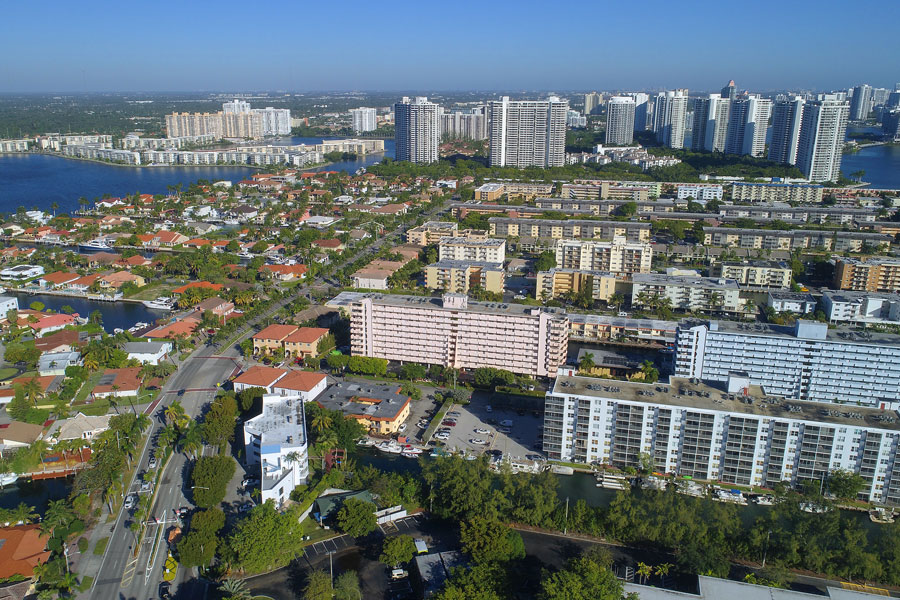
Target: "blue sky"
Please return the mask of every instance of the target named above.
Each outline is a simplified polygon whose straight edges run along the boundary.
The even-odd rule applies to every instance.
[[[198,1],[46,0],[42,2],[5,2],[0,23],[0,92],[94,91],[331,90],[548,90],[689,88],[699,90],[717,89],[733,77],[741,89],[838,89],[862,82],[891,87],[900,80],[900,38],[896,34],[900,5],[898,1],[770,0],[731,2],[726,0],[546,2],[392,0],[387,2],[272,0],[262,2]]]

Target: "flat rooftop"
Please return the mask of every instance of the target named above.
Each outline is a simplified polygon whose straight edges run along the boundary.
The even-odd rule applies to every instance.
[[[810,292],[795,292],[787,290],[769,290],[769,295],[776,300],[790,300],[799,301],[816,302],[815,298]]]
[[[366,298],[371,298],[374,304],[405,307],[418,307],[439,310],[445,310],[529,316],[538,314],[542,312],[565,317],[566,313],[563,308],[549,307],[541,307],[512,303],[490,302],[479,302],[468,299],[466,308],[444,308],[442,298],[431,297],[384,294],[368,292],[341,292],[340,294],[328,302],[328,306],[347,307]]]
[[[348,415],[364,416],[371,419],[382,420],[393,420],[406,404],[410,401],[409,397],[400,393],[400,384],[379,384],[372,382],[361,383],[344,381],[332,385],[316,398],[317,403],[331,410],[340,410]]]
[[[703,232],[716,233],[731,233],[739,235],[757,235],[781,237],[802,237],[806,236],[819,237],[826,237],[831,236],[861,239],[882,240],[890,242],[892,237],[885,234],[860,232],[856,231],[822,230],[773,230],[749,228],[715,227],[706,227]]]
[[[446,237],[441,239],[439,243],[441,246],[454,245],[473,246],[494,247],[494,248],[502,246],[506,243],[505,239],[490,238],[484,239],[475,239],[467,237]]]
[[[775,269],[788,269],[789,267],[785,262],[774,260],[764,260],[758,259],[754,260],[737,261],[726,261],[721,264],[724,266],[731,266],[742,267],[746,266],[755,267]]]
[[[900,431],[900,419],[896,411],[882,410],[860,406],[809,402],[768,395],[757,385],[749,386],[747,395],[728,393],[725,384],[693,383],[688,379],[672,377],[668,383],[649,384],[578,376],[560,376],[555,379],[552,393],[587,397],[659,404],[672,407],[711,410],[763,417],[814,421],[836,425],[844,425],[885,429]]]
[[[570,313],[568,315],[570,323],[600,324],[629,329],[646,329],[670,331],[674,333],[680,323],[673,321],[669,321],[650,319],[640,319],[592,314]]]
[[[266,393],[263,397],[263,408],[262,413],[246,422],[245,428],[254,433],[261,435],[261,446],[272,445],[276,444],[302,446],[305,442],[305,418],[302,398],[296,397],[283,397]]]
[[[729,321],[718,321],[710,322],[700,321],[696,322],[684,321],[683,325],[699,325],[714,323],[720,332],[742,335],[763,336],[798,339],[810,339],[808,338],[798,338],[794,327],[777,325],[765,323],[748,323]],[[900,335],[878,332],[870,330],[861,330],[850,327],[831,327],[827,328],[825,341],[852,344],[883,346],[900,346]]]
[[[575,219],[569,220],[537,219],[504,217],[489,217],[488,223],[519,223],[537,225],[544,224],[554,226],[576,225],[581,226],[600,226],[621,227],[633,229],[650,229],[652,224],[644,222],[623,221],[583,220],[577,220]]]
[[[632,275],[632,283],[645,285],[676,286],[695,287],[708,289],[739,290],[739,286],[736,280],[724,278],[671,275],[654,273],[644,274],[636,273]]]
[[[450,269],[461,269],[469,267],[478,267],[484,270],[488,270],[504,272],[503,266],[497,263],[480,261],[471,261],[446,259],[438,261],[426,266],[431,267]]]
[[[828,297],[835,302],[856,303],[865,301],[867,299],[878,299],[892,301],[896,302],[900,300],[900,293],[877,292],[861,291],[837,290],[826,290],[822,289],[822,295]]]

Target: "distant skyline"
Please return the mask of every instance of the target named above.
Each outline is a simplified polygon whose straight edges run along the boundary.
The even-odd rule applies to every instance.
[[[5,49],[0,66],[0,93],[268,90],[302,91],[487,90],[493,91],[688,88],[692,90],[716,90],[733,78],[741,90],[811,89],[816,90],[844,89],[860,83],[889,88],[900,81],[900,41],[894,29],[900,17],[900,3],[865,0],[851,4],[834,0],[760,1],[751,4],[703,0],[687,3],[653,0],[643,2],[570,5],[534,1],[429,3],[400,0],[390,3],[350,2],[184,2],[124,3],[107,0],[77,3],[52,0],[39,3],[6,3],[0,29]]]

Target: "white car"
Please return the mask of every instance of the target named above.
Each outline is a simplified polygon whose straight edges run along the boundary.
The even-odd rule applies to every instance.
[[[401,433],[405,432],[407,428],[407,424],[406,423],[402,423],[398,429],[399,432]]]
[[[489,443],[488,442],[482,439],[476,438],[472,438],[474,439],[469,439],[469,443],[475,445],[486,445]]]
[[[526,299],[526,296],[524,295],[518,294],[514,296],[515,301],[516,300],[522,300]]]
[[[444,441],[449,439],[449,434],[443,433],[439,433],[434,435],[435,439]]]
[[[124,508],[127,510],[134,508],[136,504],[136,496],[130,493],[125,499],[124,504]]]
[[[158,465],[157,460],[155,457],[151,457],[148,465],[148,469],[153,470],[151,469],[156,469]]]
[[[486,429],[482,428],[476,428],[475,430],[474,428],[474,433],[480,435],[489,435],[490,431]]]

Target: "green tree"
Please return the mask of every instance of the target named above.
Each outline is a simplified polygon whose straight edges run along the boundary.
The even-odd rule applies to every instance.
[[[829,474],[827,481],[827,488],[838,498],[844,500],[855,499],[860,492],[865,488],[866,482],[864,478],[858,474],[853,472],[841,469],[836,469]]]
[[[295,505],[282,513],[277,510],[273,502],[270,500],[251,509],[247,516],[238,522],[228,540],[224,558],[232,567],[247,573],[256,573],[271,570],[285,565],[303,554],[303,528],[299,520],[299,506]]]
[[[202,456],[196,462],[192,471],[192,482],[194,503],[201,508],[210,508],[220,504],[225,497],[227,490],[227,486],[234,474],[236,466],[234,459],[228,455]]]
[[[225,578],[220,584],[220,591],[226,600],[249,600],[252,598],[252,594],[248,589],[244,580],[232,578]]]
[[[337,514],[336,518],[339,529],[345,533],[353,537],[362,537],[374,531],[377,527],[377,523],[375,513],[376,508],[374,504],[360,500],[356,498],[347,498],[343,503]]]
[[[543,271],[547,271],[555,267],[556,267],[556,256],[554,252],[548,251],[540,254],[534,262],[534,269],[536,272]]]
[[[302,593],[303,600],[331,600],[333,596],[332,581],[330,575],[326,572],[322,570],[312,570],[307,575],[307,580]]]
[[[461,524],[460,537],[463,551],[470,556],[475,563],[494,562],[502,562],[524,558],[525,550],[521,537],[516,531],[496,520],[489,518],[476,516]]]
[[[566,568],[544,578],[541,583],[541,590],[537,597],[541,600],[621,600],[623,593],[623,587],[610,570],[608,566],[601,563],[589,556],[583,556],[569,561]]]
[[[212,402],[209,410],[206,414],[201,429],[204,441],[209,445],[222,447],[233,439],[238,413],[237,401],[232,395],[220,395]]]
[[[360,588],[359,579],[357,573],[352,571],[346,571],[337,576],[334,583],[334,596],[335,600],[359,600],[362,598]]]
[[[382,545],[382,551],[379,560],[389,567],[396,567],[407,563],[412,560],[416,553],[416,549],[414,541],[412,537],[408,535],[399,535],[385,538]]]

